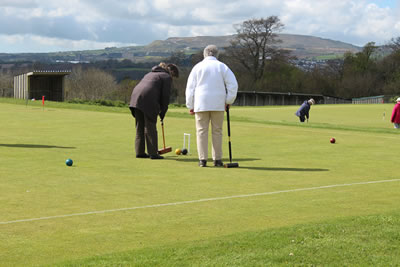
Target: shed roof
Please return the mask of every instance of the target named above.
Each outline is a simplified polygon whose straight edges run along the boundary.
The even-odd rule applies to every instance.
[[[56,75],[61,76],[68,75],[72,72],[69,70],[35,70],[26,74],[28,75],[26,76],[34,76],[47,75],[45,76],[52,75]]]

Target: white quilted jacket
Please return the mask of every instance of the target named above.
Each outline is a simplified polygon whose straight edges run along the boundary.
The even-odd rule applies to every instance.
[[[189,109],[193,109],[194,112],[211,111],[225,111],[225,104],[233,104],[236,98],[238,87],[237,81],[232,71],[223,63],[219,61],[214,57],[208,56],[194,66],[188,78],[186,89],[186,105]]]

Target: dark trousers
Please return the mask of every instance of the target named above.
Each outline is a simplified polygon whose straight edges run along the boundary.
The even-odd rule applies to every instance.
[[[304,122],[305,120],[305,116],[299,116],[300,122]]]
[[[147,117],[141,110],[137,109],[131,109],[132,115],[135,117],[136,123],[135,151],[137,155],[141,155],[145,154],[145,147],[147,144],[147,151],[149,155],[158,155],[158,135],[156,126],[156,122],[150,121]]]

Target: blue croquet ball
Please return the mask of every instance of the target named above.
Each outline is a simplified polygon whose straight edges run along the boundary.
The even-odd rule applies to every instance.
[[[73,160],[71,159],[67,159],[66,162],[67,167],[68,166],[72,166],[73,164]]]
[[[185,155],[189,152],[188,151],[185,147],[183,150],[182,148],[182,154]]]

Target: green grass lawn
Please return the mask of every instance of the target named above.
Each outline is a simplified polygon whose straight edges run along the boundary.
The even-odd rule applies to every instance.
[[[0,258],[0,266],[130,266],[233,266],[300,265],[355,265],[384,266],[400,264],[400,207],[400,184],[397,161],[400,145],[398,133],[389,121],[392,105],[317,105],[312,107],[309,123],[300,124],[294,114],[298,106],[255,107],[233,107],[231,111],[232,144],[234,161],[239,163],[240,168],[198,168],[197,163],[194,120],[184,108],[171,108],[167,114],[165,124],[167,147],[182,148],[184,133],[191,133],[191,155],[179,156],[169,152],[164,160],[136,159],[134,153],[134,121],[126,108],[113,108],[49,102],[42,109],[41,102],[29,102],[27,106],[23,102],[7,99],[0,99]],[[72,168],[64,165],[67,158],[75,160]],[[330,137],[336,137],[337,144],[329,144]],[[225,162],[229,152],[227,144],[224,148]]]

